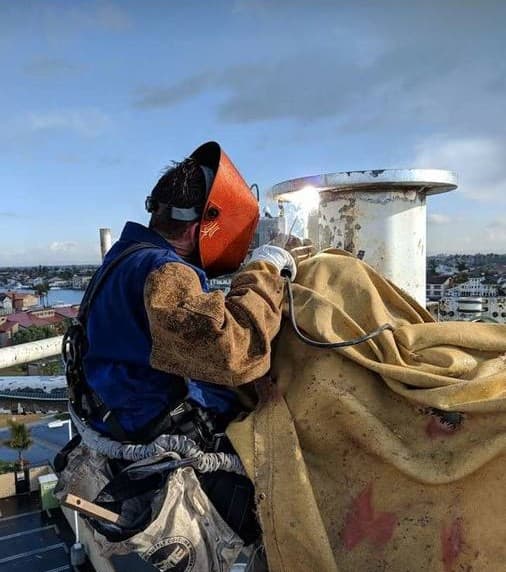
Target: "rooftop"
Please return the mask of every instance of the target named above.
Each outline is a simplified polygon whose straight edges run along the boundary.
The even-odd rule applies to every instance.
[[[70,564],[70,547],[74,542],[74,535],[63,514],[60,509],[52,509],[49,514],[41,510],[40,498],[39,492],[0,499],[0,569],[4,572],[17,572],[27,570],[31,572],[61,572],[73,570]],[[88,564],[78,569],[83,572],[93,572],[93,568]]]
[[[448,280],[451,276],[447,275],[428,275],[427,278],[427,284],[442,284]]]

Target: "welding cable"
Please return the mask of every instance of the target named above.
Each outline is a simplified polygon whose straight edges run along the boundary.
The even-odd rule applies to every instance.
[[[324,342],[312,339],[303,334],[297,324],[295,316],[293,294],[291,280],[285,273],[281,273],[285,276],[289,315],[292,326],[297,336],[305,343],[311,346],[323,349],[333,349],[353,346],[367,341],[377,336],[387,330],[394,331],[393,325],[386,323],[369,333],[364,335],[347,341],[339,342]]]

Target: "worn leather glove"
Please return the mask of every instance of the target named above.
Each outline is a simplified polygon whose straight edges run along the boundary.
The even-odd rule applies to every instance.
[[[252,253],[248,263],[259,261],[269,262],[277,268],[280,273],[289,277],[292,282],[295,278],[297,270],[295,261],[292,255],[287,251],[280,247],[269,245],[264,245],[255,249]]]

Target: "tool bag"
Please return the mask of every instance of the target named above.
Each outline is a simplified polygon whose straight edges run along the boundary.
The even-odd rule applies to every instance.
[[[220,572],[229,570],[244,545],[240,537],[226,524],[204,492],[193,468],[186,465],[188,460],[173,459],[174,464],[162,469],[152,460],[130,464],[114,462],[76,438],[63,449],[54,462],[59,477],[56,493],[60,500],[71,494],[113,509],[121,515],[121,524],[115,528],[93,518],[85,517],[93,529],[103,555],[136,553],[160,570],[182,572],[206,570]],[[108,265],[95,274],[85,293],[78,316],[64,336],[62,352],[65,362],[71,412],[78,417],[74,419],[76,426],[90,419],[101,420],[116,443],[139,442],[134,436],[125,433],[113,411],[108,408],[87,382],[83,366],[83,358],[87,350],[86,328],[89,310],[97,293],[114,268],[131,253],[142,249],[159,248],[153,244],[139,243],[128,248]],[[184,401],[174,409],[163,413],[145,432],[144,441],[162,433],[182,433],[211,449],[215,446],[213,421],[206,412]],[[143,468],[143,477],[130,478],[140,463]]]
[[[65,451],[66,463],[59,475],[59,480],[55,493],[59,500],[63,500],[68,493],[87,499],[93,499],[94,503],[121,515],[120,521],[114,525],[89,517],[85,518],[94,531],[95,538],[104,557],[135,553],[161,571],[186,572],[194,571],[225,572],[229,570],[244,546],[243,542],[221,517],[202,489],[194,470],[185,460],[172,453],[130,464],[114,474],[109,459],[75,440],[73,451]]]

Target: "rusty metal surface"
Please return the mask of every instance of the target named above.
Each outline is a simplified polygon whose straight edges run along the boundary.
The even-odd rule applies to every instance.
[[[422,190],[428,195],[447,192],[457,188],[457,175],[451,171],[436,169],[377,169],[375,170],[350,171],[331,173],[293,179],[282,182],[273,186],[271,192],[273,198],[290,200],[289,194],[308,187],[323,191],[332,189],[340,191],[353,190],[361,190],[382,191],[386,189],[399,187],[414,190]]]
[[[423,304],[425,303],[426,212],[425,193],[406,188],[394,190],[371,192],[363,189],[354,191],[325,191],[320,194],[318,241],[320,249],[333,247],[342,249],[356,255],[363,251],[363,260],[380,272]]]
[[[451,171],[435,169],[379,169],[374,170],[337,172],[289,180],[276,185],[269,191],[272,198],[282,202],[304,205],[304,198],[316,193],[319,200],[317,225],[306,224],[308,237],[321,249],[332,247],[343,249],[361,258],[412,296],[421,304],[425,306],[426,286],[426,196],[457,189],[457,175]]]

